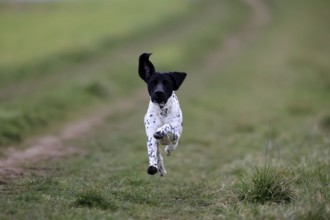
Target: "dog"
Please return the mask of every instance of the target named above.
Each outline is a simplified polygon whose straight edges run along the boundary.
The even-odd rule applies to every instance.
[[[138,72],[140,77],[146,82],[150,99],[148,110],[144,118],[144,122],[147,138],[147,143],[149,162],[149,166],[147,170],[148,174],[153,175],[157,173],[161,176],[165,176],[167,172],[166,171],[160,149],[160,145],[166,145],[165,150],[168,157],[176,148],[182,133],[182,113],[177,96],[175,95],[174,91],[178,90],[186,77],[187,74],[183,72],[157,72],[153,64],[148,60],[152,53],[144,53],[139,56]]]

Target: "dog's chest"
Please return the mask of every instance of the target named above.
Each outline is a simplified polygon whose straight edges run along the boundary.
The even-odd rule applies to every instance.
[[[159,112],[159,117],[162,118],[167,118],[170,113],[172,113],[171,109],[172,111],[172,109],[168,107],[164,107],[166,108],[161,108]]]
[[[159,126],[163,124],[169,123],[177,118],[181,118],[182,116],[181,110],[179,104],[177,97],[176,97],[174,93],[169,99],[167,103],[162,107],[154,103],[150,102],[148,110],[145,116],[145,123],[148,128],[150,125],[154,125]]]
[[[163,123],[167,123],[167,120],[171,120],[173,117],[173,116],[178,109],[180,107],[177,105],[169,105],[169,103],[167,103],[164,107],[160,107],[156,104],[152,103],[149,106],[148,111],[146,115],[147,118],[153,119]]]

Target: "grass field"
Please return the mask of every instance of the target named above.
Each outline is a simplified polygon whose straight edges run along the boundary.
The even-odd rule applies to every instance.
[[[324,1],[244,0],[172,1],[165,5],[156,1],[127,2],[114,0],[93,2],[87,1],[39,3],[0,3],[0,33],[0,63],[0,187],[0,219],[328,219],[330,215],[330,84],[329,2]],[[144,51],[153,52],[152,60],[157,69],[185,71],[189,75],[178,92],[184,118],[184,130],[178,149],[164,160],[168,173],[166,177],[147,175],[148,162],[143,121],[148,102],[147,92],[144,84],[137,74],[137,57]],[[109,112],[101,124],[82,136],[61,140],[62,150],[75,148],[74,152],[61,157],[51,156],[38,160],[26,160],[1,167],[8,155],[9,145],[21,150],[29,149],[31,140],[51,134],[60,133],[66,126],[96,114],[103,110]],[[9,175],[12,169],[20,170],[21,175]]]

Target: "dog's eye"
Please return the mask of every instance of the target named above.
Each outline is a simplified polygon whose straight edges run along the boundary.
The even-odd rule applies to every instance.
[[[168,81],[164,80],[163,83],[163,85],[168,85]]]
[[[155,87],[158,83],[157,80],[153,80],[152,83]]]

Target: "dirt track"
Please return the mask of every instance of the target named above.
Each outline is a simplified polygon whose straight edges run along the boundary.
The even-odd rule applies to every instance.
[[[74,140],[86,135],[94,128],[102,124],[106,117],[119,111],[133,108],[135,104],[147,99],[145,90],[141,90],[134,93],[136,94],[128,100],[123,100],[112,103],[112,107],[108,107],[101,109],[90,116],[69,124],[56,134],[51,134],[36,138],[36,139],[28,141],[23,145],[30,146],[23,150],[17,150],[13,147],[8,148],[4,154],[4,156],[0,161],[0,183],[2,178],[3,179],[13,178],[27,175],[32,172],[38,173],[38,170],[26,168],[23,164],[30,163],[36,163],[43,160],[52,159],[75,154],[84,153],[73,146],[66,146],[65,142],[69,140]],[[214,50],[214,52],[210,54],[205,64],[202,64],[210,68],[214,68],[220,65],[230,57],[240,52],[240,50],[252,40],[257,37],[262,27],[264,27],[270,19],[270,13],[267,7],[262,0],[243,0],[252,8],[252,12],[250,18],[238,32],[234,33],[230,36]]]
[[[24,164],[28,163],[32,164],[44,160],[57,158],[74,154],[85,153],[73,146],[67,146],[65,143],[66,141],[78,139],[88,134],[91,130],[100,125],[101,125],[105,118],[119,111],[132,108],[136,104],[146,98],[144,94],[146,91],[138,91],[132,100],[124,100],[120,102],[117,102],[110,107],[106,107],[85,118],[67,125],[60,131],[56,134],[50,134],[28,141],[25,145],[30,146],[23,150],[18,150],[14,147],[10,147],[6,150],[4,158],[0,160],[0,178],[16,177],[23,176],[31,172],[38,173],[38,170],[26,168]]]

